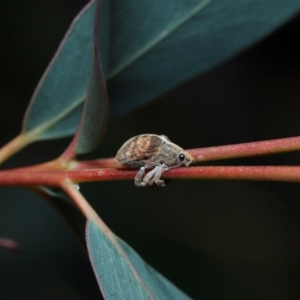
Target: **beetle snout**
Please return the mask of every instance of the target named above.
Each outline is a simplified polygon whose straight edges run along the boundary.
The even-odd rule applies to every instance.
[[[189,154],[187,156],[186,154],[185,164],[184,162],[185,166],[189,167],[188,166],[195,163],[195,161],[193,157]]]

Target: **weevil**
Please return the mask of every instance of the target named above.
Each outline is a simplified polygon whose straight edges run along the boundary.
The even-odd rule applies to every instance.
[[[187,152],[172,142],[164,135],[146,134],[135,136],[124,143],[117,153],[115,159],[115,164],[126,165],[139,170],[135,177],[134,182],[136,186],[151,186],[155,185],[159,187],[165,187],[165,182],[161,178],[164,171],[184,165],[188,167],[191,163],[195,163],[193,157]],[[145,176],[145,171],[151,169]]]

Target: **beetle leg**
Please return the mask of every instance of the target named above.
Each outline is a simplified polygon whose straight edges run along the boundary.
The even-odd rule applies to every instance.
[[[149,183],[150,183],[152,179],[155,175],[159,168],[159,166],[156,166],[155,168],[146,174],[143,180],[143,182],[145,185],[149,185]]]
[[[137,186],[141,186],[142,187],[147,185],[143,182],[143,176],[145,172],[145,167],[141,167],[139,171],[135,177],[134,180],[135,185]]]
[[[159,166],[158,167],[158,168],[151,180],[148,184],[152,186],[154,184],[158,187],[164,187],[165,185],[165,184],[164,180],[161,180],[162,173],[170,169],[169,168],[167,165],[163,164]]]

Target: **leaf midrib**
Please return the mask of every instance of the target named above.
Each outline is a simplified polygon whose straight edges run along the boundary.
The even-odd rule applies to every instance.
[[[151,40],[142,48],[138,51],[126,61],[124,63],[117,67],[109,73],[107,77],[107,81],[113,78],[114,77],[142,56],[149,51],[156,45],[165,39],[177,29],[193,17],[200,11],[206,7],[209,3],[213,1],[214,0],[203,0],[200,4],[194,7],[195,8],[190,11],[190,13],[180,19],[172,26],[167,30],[162,31],[157,37],[152,40]]]

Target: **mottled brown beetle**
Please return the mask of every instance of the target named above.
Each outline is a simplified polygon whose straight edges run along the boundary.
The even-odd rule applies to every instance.
[[[181,166],[182,165],[188,166],[192,163],[194,163],[194,159],[191,155],[175,144],[170,141],[165,135],[143,134],[134,137],[125,142],[116,154],[115,161],[116,164],[127,165],[133,168],[139,168],[139,171],[135,177],[134,182],[136,186],[151,186],[155,185],[159,187],[165,187],[165,182],[159,178],[164,171]],[[144,176],[146,169],[153,169],[148,173]]]

